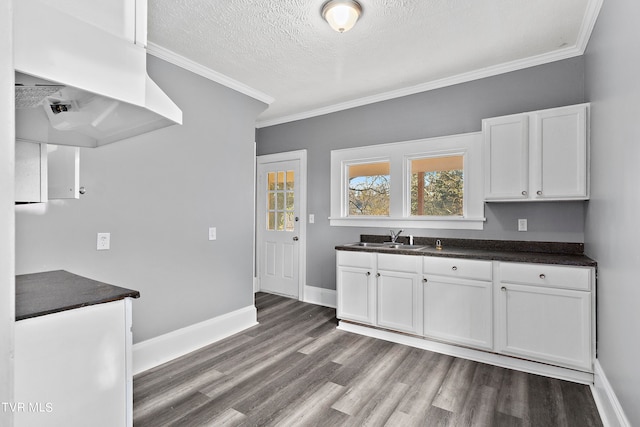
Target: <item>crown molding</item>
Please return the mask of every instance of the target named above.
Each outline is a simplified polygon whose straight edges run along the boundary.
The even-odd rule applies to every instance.
[[[273,103],[275,99],[271,96],[266,94],[238,81],[189,59],[152,42],[147,42],[147,53],[161,59],[213,81],[250,97],[267,104]]]
[[[584,51],[577,46],[566,48],[524,59],[517,60],[464,73],[396,90],[386,92],[324,107],[290,115],[258,121],[256,127],[261,128],[314,117],[375,103],[442,88],[498,75],[582,55]]]
[[[256,128],[262,128],[328,114],[406,96],[481,79],[575,57],[584,54],[604,0],[590,0],[587,7],[575,45],[531,57],[512,61],[408,87],[352,100],[298,113],[257,121]],[[271,96],[257,90],[154,43],[149,42],[147,46],[147,52],[152,55],[258,100],[267,104],[273,103],[275,99]]]
[[[272,119],[260,120],[256,123],[257,129],[328,114],[370,104],[459,84],[494,76],[531,67],[537,66],[578,56],[583,55],[586,49],[604,0],[591,0],[587,6],[585,14],[575,45],[531,57],[508,62],[441,79],[428,82],[409,87],[382,93],[324,107],[290,115],[278,117]]]

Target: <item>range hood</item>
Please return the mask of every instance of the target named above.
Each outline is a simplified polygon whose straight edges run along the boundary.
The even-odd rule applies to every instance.
[[[160,88],[148,76],[146,70],[146,49],[141,45],[91,24],[54,7],[41,0],[21,0],[14,3],[14,27],[16,83],[16,138],[28,141],[87,147],[96,147],[168,126],[182,123],[182,112]]]

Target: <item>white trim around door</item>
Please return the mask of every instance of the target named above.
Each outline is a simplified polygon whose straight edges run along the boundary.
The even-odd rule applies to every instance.
[[[265,155],[256,156],[256,170],[261,165],[295,160],[299,160],[299,178],[296,185],[299,185],[300,192],[299,197],[299,237],[298,244],[299,252],[298,275],[298,300],[305,301],[306,276],[307,218],[307,149]],[[256,245],[255,258],[257,289],[261,290],[260,278],[259,261],[262,254],[261,243],[262,243],[263,233],[256,221]],[[257,184],[259,178],[257,175],[256,180],[256,195],[259,190]],[[260,209],[256,206],[256,217]]]

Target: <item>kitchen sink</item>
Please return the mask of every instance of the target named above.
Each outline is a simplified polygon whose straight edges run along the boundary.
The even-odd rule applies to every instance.
[[[410,245],[399,243],[386,242],[382,243],[362,242],[357,242],[353,243],[344,245],[347,246],[354,246],[374,248],[378,249],[401,250],[419,250],[425,248],[425,246],[414,245]]]

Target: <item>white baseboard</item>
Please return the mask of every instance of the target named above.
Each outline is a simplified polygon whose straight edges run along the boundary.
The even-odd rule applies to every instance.
[[[619,401],[606,376],[597,358],[594,365],[594,384],[592,387],[592,393],[599,412],[605,427],[630,427],[631,425],[626,416]]]
[[[340,321],[338,329],[413,347],[488,364],[569,381],[589,385],[593,384],[594,374],[520,359],[493,353],[457,346],[392,332]]]
[[[304,302],[320,305],[332,308],[336,308],[336,303],[337,299],[335,290],[327,289],[311,286],[304,286]]]
[[[144,341],[137,343],[133,345],[133,375],[137,374],[225,338],[257,324],[257,309],[252,305],[175,331]]]

